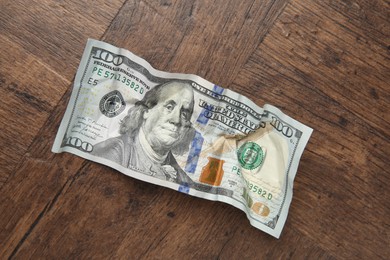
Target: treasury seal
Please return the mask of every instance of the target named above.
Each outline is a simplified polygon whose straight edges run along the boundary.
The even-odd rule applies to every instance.
[[[256,143],[254,142],[245,142],[239,149],[237,153],[239,162],[244,169],[252,170],[258,167],[263,163],[265,155],[265,153],[261,147]]]
[[[101,98],[99,105],[100,111],[106,116],[111,118],[116,116],[122,112],[124,111],[126,105],[124,101],[123,97],[119,91],[115,90],[113,91],[108,93]]]

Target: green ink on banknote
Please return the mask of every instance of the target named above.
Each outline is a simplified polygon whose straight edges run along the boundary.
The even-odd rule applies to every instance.
[[[263,150],[257,143],[251,142],[247,142],[242,145],[238,151],[238,159],[241,165],[244,169],[252,170],[258,167],[262,164],[264,160],[265,154]]]
[[[253,199],[250,196],[247,190],[244,187],[243,191],[243,195],[242,195],[245,200],[246,201],[249,208],[252,207],[253,203]]]
[[[225,202],[245,211],[251,225],[278,238],[284,225],[292,196],[292,185],[300,158],[311,134],[312,130],[270,105],[258,106],[249,99],[231,90],[223,88],[195,75],[165,72],[154,69],[148,62],[128,51],[97,40],[88,40],[74,83],[73,93],[52,148],[52,152],[70,152],[85,158],[111,167],[131,177],[207,199]]]

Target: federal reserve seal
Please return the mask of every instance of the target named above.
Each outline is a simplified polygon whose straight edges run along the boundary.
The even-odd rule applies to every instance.
[[[254,142],[245,142],[239,149],[237,153],[239,162],[244,169],[252,170],[258,167],[263,163],[265,155],[265,153],[261,147],[256,143]]]
[[[103,96],[99,104],[100,111],[106,116],[111,118],[116,116],[122,112],[124,111],[126,105],[124,100],[123,97],[119,91],[115,90],[111,92],[110,92]]]

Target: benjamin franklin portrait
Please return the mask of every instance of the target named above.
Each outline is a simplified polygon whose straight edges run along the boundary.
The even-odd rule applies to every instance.
[[[190,121],[193,112],[194,102],[194,94],[190,84],[183,81],[170,81],[170,82],[159,85],[147,92],[142,100],[136,102],[122,121],[120,125],[120,135],[102,142],[95,145],[92,154],[101,157],[106,158],[123,166],[128,168],[132,168],[160,179],[173,181],[179,183],[190,183],[192,181],[176,162],[174,155],[180,155],[188,151],[190,143],[194,136],[195,131]]]

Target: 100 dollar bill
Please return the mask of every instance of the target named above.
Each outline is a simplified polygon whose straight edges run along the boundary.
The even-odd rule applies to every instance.
[[[279,237],[287,216],[292,197],[292,186],[300,158],[311,134],[312,129],[283,114],[280,110],[270,105],[265,105],[261,108],[245,97],[237,93],[213,84],[202,78],[195,75],[169,73],[156,70],[148,63],[130,52],[96,40],[89,40],[86,47],[75,79],[73,92],[52,149],[53,152],[69,152],[90,160],[107,165],[135,178],[203,198],[226,202],[244,211],[252,225],[274,236]]]

